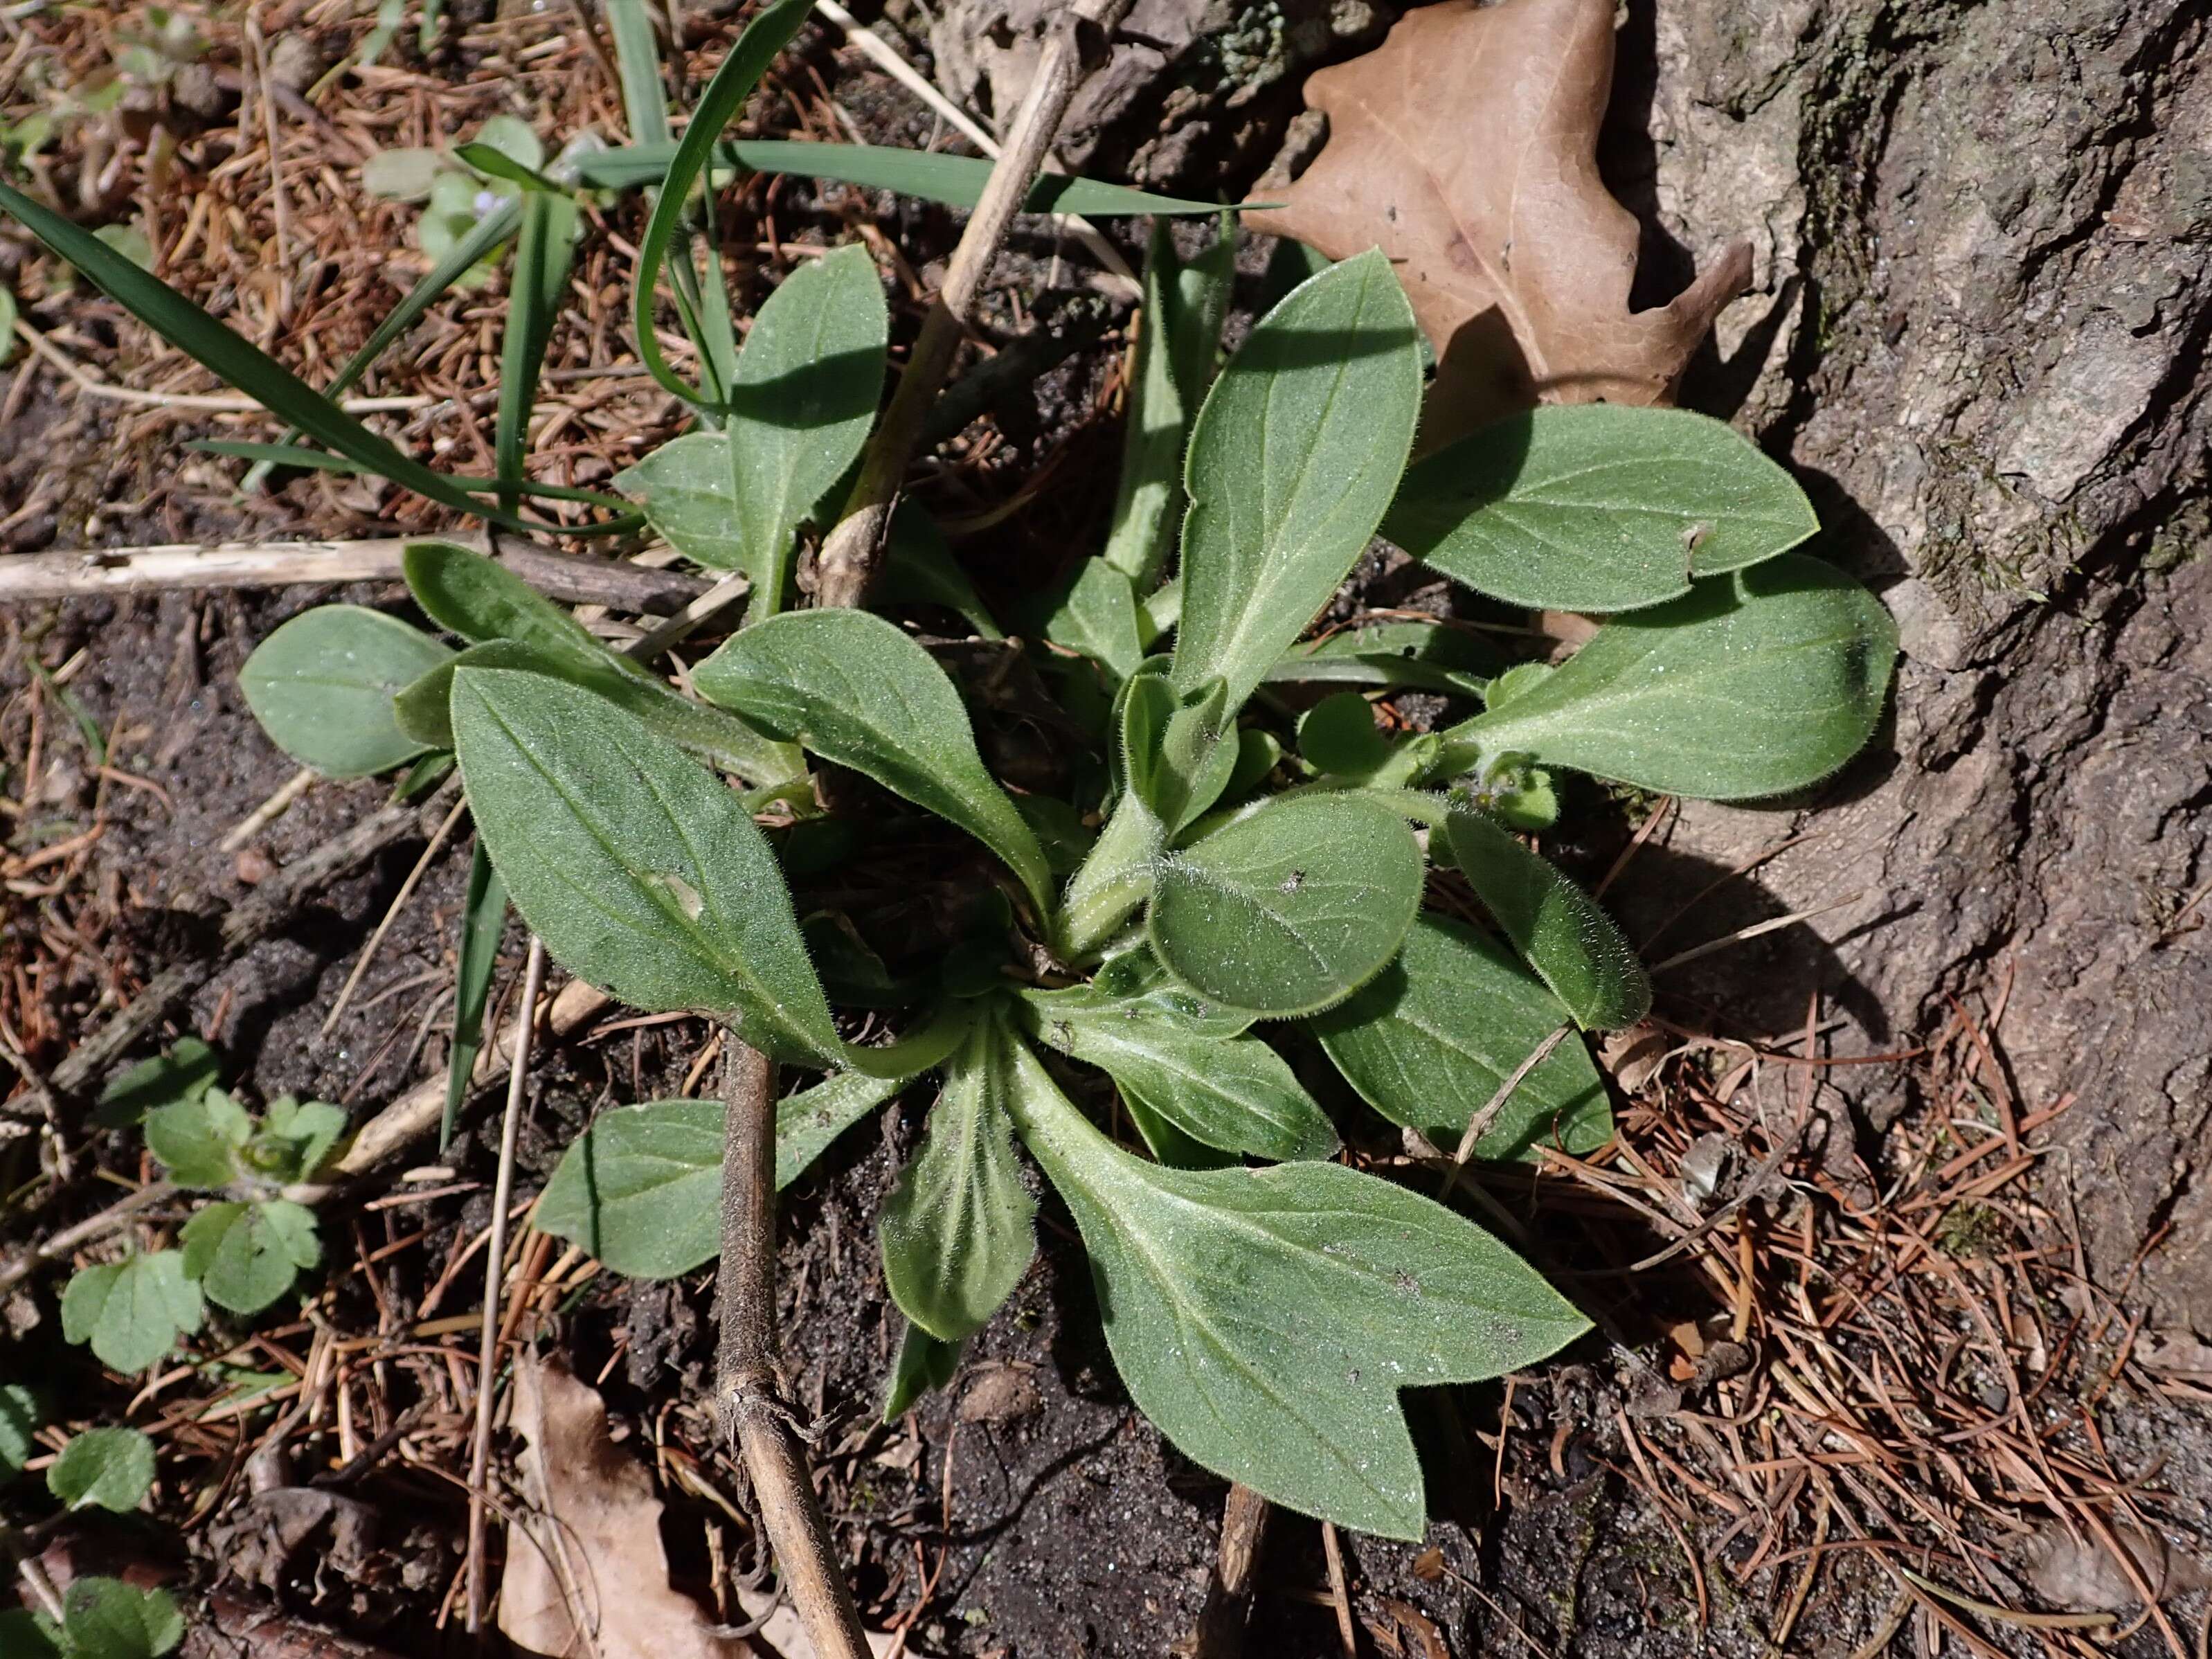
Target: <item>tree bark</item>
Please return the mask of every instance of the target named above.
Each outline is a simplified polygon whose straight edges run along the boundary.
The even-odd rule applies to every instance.
[[[2025,1113],[2080,1095],[2059,1122],[2094,1269],[2111,1285],[2169,1223],[2141,1279],[2160,1318],[2212,1320],[2212,932],[2205,888],[2212,735],[2212,566],[2196,556],[2207,534],[2208,334],[2212,334],[2212,17],[2203,6],[2097,0],[1903,5],[1876,0],[1638,0],[1630,10],[1607,158],[1624,195],[1660,224],[1646,265],[1752,236],[1763,289],[1723,319],[1719,351],[1692,374],[1684,400],[1735,418],[1799,472],[1828,526],[1817,550],[1869,579],[1898,617],[1905,635],[1893,737],[1818,797],[1808,823],[1783,811],[1692,806],[1640,877],[1644,930],[1688,897],[1684,880],[1809,827],[1816,835],[1736,885],[1750,916],[1704,909],[1668,937],[1677,950],[1757,916],[1865,896],[1812,925],[1832,942],[1811,981],[1852,1024],[1838,1051],[1876,1052],[1931,1030],[1954,996],[2010,995],[1998,1038]],[[1669,980],[1736,1021],[1802,1029],[1808,937],[1795,927],[1707,958]],[[1905,1075],[1863,1067],[1848,1085],[1873,1130],[1906,1098]]]

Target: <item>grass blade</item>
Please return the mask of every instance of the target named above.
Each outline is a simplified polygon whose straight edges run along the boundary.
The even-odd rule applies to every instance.
[[[994,165],[984,159],[887,147],[786,141],[736,140],[713,145],[713,161],[755,172],[793,174],[894,191],[957,207],[973,208]],[[1050,175],[1039,178],[1024,203],[1024,210],[1094,217],[1156,214],[1182,216],[1220,213],[1224,204],[1169,197],[1080,177]],[[580,180],[596,188],[628,188],[653,184],[674,173],[678,145],[641,143],[599,153],[579,160]]]
[[[467,272],[515,234],[520,223],[520,203],[507,200],[485,216],[417,282],[324,388],[326,398],[335,400],[356,385],[376,361]],[[264,458],[243,480],[241,487],[249,493],[259,487],[272,465],[314,465],[313,462],[276,456]],[[298,434],[295,429],[273,447],[288,448]]]
[[[6,185],[0,185],[0,208],[20,221],[44,244],[172,344],[315,441],[379,475],[451,508],[492,520],[508,528],[527,531],[532,526],[508,511],[483,505],[358,422],[270,357],[173,289],[88,233]]]
[[[500,391],[495,441],[500,505],[511,513],[518,506],[523,478],[530,414],[552,327],[558,315],[572,265],[578,210],[572,197],[532,189],[525,193],[502,350]]]
[[[737,115],[769,65],[793,36],[811,9],[812,0],[775,0],[756,16],[724,58],[702,94],[690,124],[670,161],[641,247],[635,281],[634,317],[641,357],[657,381],[672,394],[694,405],[714,406],[720,400],[694,386],[677,374],[659,346],[653,324],[658,278],[687,213],[691,191],[712,162],[720,133]]]
[[[231,441],[194,440],[189,447],[209,453],[277,465],[354,476],[370,470],[346,458],[285,444]],[[642,519],[623,497],[580,486],[563,485],[524,479],[518,486],[521,495],[592,504],[637,521]],[[465,475],[446,475],[449,483],[474,493],[494,493],[502,486],[499,478]],[[579,533],[574,526],[563,526],[562,533]]]
[[[459,935],[454,1036],[450,1055],[447,1089],[440,1139],[441,1154],[450,1143],[459,1109],[466,1097],[477,1058],[482,1048],[486,1011],[508,906],[506,890],[479,837],[473,854]]]

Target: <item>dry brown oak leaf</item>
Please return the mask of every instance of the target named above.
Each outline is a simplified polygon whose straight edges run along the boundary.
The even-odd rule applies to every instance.
[[[1329,137],[1319,157],[1288,190],[1267,193],[1285,206],[1250,216],[1252,228],[1291,236],[1337,259],[1378,245],[1391,259],[1439,362],[1420,436],[1424,451],[1538,402],[1663,404],[1717,316],[1750,282],[1751,249],[1736,243],[1671,304],[1634,313],[1628,304],[1638,243],[1638,222],[1603,186],[1595,154],[1613,78],[1614,0],[1449,0],[1410,10],[1375,51],[1310,76],[1304,97],[1329,118]]]

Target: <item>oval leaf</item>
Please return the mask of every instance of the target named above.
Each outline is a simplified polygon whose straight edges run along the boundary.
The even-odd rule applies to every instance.
[[[1651,999],[1650,982],[1632,947],[1607,914],[1572,881],[1486,815],[1462,807],[1449,813],[1448,834],[1452,856],[1501,929],[1583,1028],[1615,1030],[1633,1024],[1648,1012]]]
[[[533,1225],[580,1246],[615,1271],[634,1278],[672,1279],[716,1257],[720,1249],[720,1194],[725,1146],[726,1107],[719,1100],[667,1099],[604,1111],[564,1154],[538,1201]],[[902,1082],[844,1072],[785,1097],[779,1104],[776,1127],[776,1187],[788,1187],[833,1139],[900,1091]]]
[[[1483,932],[1426,913],[1417,921],[1395,962],[1345,1003],[1318,1018],[1311,1027],[1334,1065],[1363,1097],[1388,1120],[1416,1130],[1447,1153],[1455,1151],[1474,1115],[1486,1109],[1504,1081],[1565,1021],[1565,1009],[1543,984]],[[1524,1078],[1476,1142],[1474,1155],[1485,1160],[1537,1160],[1536,1147],[1552,1145],[1575,1155],[1594,1151],[1612,1134],[1606,1091],[1584,1047],[1570,1039]]]
[[[1021,1279],[1036,1251],[1032,1199],[1023,1180],[1005,1097],[1007,1082],[1005,1038],[994,1022],[985,1021],[948,1067],[945,1091],[930,1115],[927,1138],[884,1205],[878,1226],[887,1288],[908,1319],[943,1342],[960,1341],[986,1323]]]
[[[1233,821],[1182,851],[1166,853],[1157,862],[1147,931],[1154,950],[1164,966],[1191,987],[1234,1006],[1276,1016],[1312,1012],[1340,1000],[1382,969],[1398,949],[1418,910],[1423,883],[1422,854],[1405,822],[1372,799],[1348,793],[1285,798]]]
[[[1329,1158],[1338,1147],[1335,1128],[1276,1050],[1255,1036],[1223,1034],[1209,1019],[1178,1018],[1164,999],[1109,999],[1085,987],[1069,991],[1024,994],[1021,1006],[1034,1031],[1048,1044],[1108,1073],[1123,1091],[1205,1146],[1279,1161]]]
[[[1447,733],[1490,756],[1508,750],[1652,790],[1712,799],[1757,799],[1805,787],[1836,771],[1869,740],[1881,714],[1898,647],[1897,627],[1877,599],[1856,581],[1817,560],[1791,554],[1698,586],[1680,600],[1611,621],[1542,684]]]
[[[1376,1178],[1327,1162],[1194,1172],[1150,1164],[1112,1145],[1064,1098],[1026,1048],[1014,1044],[1008,1100],[1024,1139],[1069,1206],[1091,1256],[1109,1348],[1133,1399],[1184,1455],[1287,1507],[1384,1536],[1419,1539],[1426,1520],[1419,1465],[1397,1405],[1401,1388],[1490,1378],[1546,1357],[1588,1328],[1581,1316],[1505,1247],[1445,1207]]]
[[[1595,404],[1543,408],[1497,422],[1425,458],[1408,470],[1381,528],[1382,535],[1432,568],[1484,593],[1534,609],[1618,612],[1657,604],[1689,592],[1692,580],[1752,566],[1800,544],[1819,529],[1811,505],[1788,472],[1725,423],[1692,411]]]
[[[927,653],[894,624],[861,611],[836,609],[791,613],[763,621],[734,636],[694,671],[694,683],[704,696],[836,763],[851,768],[974,835],[1014,870],[1040,913],[1048,910],[1052,877],[1044,854],[1025,820],[982,766],[965,707],[951,682]]]
[[[635,673],[611,654],[595,651],[592,655],[551,649],[519,639],[498,639],[471,647],[402,691],[393,702],[401,727],[428,744],[452,748],[451,689],[453,674],[462,665],[512,669],[550,676],[591,692],[614,704],[708,763],[758,786],[783,782],[804,773],[804,759],[795,746],[775,742],[730,713],[684,696],[657,678]]]
[[[353,605],[327,605],[306,612],[279,627],[253,652],[240,672],[240,686],[250,708],[272,741],[289,756],[328,777],[364,777],[388,769],[424,752],[426,746],[399,728],[392,709],[394,696],[453,655],[444,646],[403,622],[372,610]]]
[[[732,1020],[755,1047],[803,1062],[835,1063],[842,1047],[771,849],[736,795],[679,749],[601,698],[540,675],[471,667],[455,673],[452,709],[456,749],[478,831],[516,908],[564,967],[618,999],[644,1010],[707,1012]]]
[[[655,531],[679,551],[702,565],[726,571],[750,568],[746,554],[752,544],[738,509],[730,441],[720,432],[691,432],[670,440],[615,477],[614,486],[639,506]]]
[[[121,1513],[137,1510],[150,1489],[155,1473],[155,1453],[151,1441],[140,1431],[122,1425],[91,1429],[71,1438],[47,1470],[47,1485],[52,1494],[70,1510],[94,1506]]]
[[[746,553],[740,567],[753,579],[760,615],[780,610],[789,581],[796,531],[860,454],[875,416],[883,387],[890,324],[881,281],[867,249],[854,244],[800,265],[781,282],[758,311],[738,359],[726,430],[735,515]]]
[[[411,594],[426,615],[456,635],[477,644],[502,640],[520,641],[546,649],[591,656],[611,653],[568,611],[550,601],[497,562],[468,548],[439,540],[410,543],[403,551],[402,569]]]
[[[1177,690],[1188,692],[1216,675],[1227,683],[1231,714],[1334,593],[1368,544],[1396,487],[1412,441],[1421,392],[1422,367],[1413,315],[1396,277],[1380,252],[1372,251],[1334,266],[1297,288],[1259,323],[1208,393],[1193,433],[1184,477],[1190,501],[1182,536],[1182,611],[1173,673]]]

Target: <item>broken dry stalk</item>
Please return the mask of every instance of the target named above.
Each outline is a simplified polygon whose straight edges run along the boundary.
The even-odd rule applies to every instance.
[[[1188,1659],[1238,1659],[1243,1650],[1258,1560],[1265,1539],[1271,1509],[1267,1500],[1242,1483],[1231,1483],[1225,1503],[1217,1559],[1196,1626],[1180,1650]]]
[[[725,1036],[723,1075],[726,1130],[721,1206],[721,1253],[718,1279],[717,1417],[724,1438],[739,1448],[754,1488],[766,1535],[797,1610],[819,1659],[872,1659],[835,1551],[793,1415],[782,1395],[776,1364],[775,1128],[776,1080],[775,1062],[731,1032]]]
[[[819,559],[817,601],[825,607],[860,605],[888,544],[889,523],[901,483],[957,351],[984,277],[1019,207],[1047,161],[1057,129],[1084,72],[1087,52],[1100,48],[1133,0],[1079,0],[1057,20],[1040,56],[1029,94],[1016,116],[1004,149],[952,257],[945,280],[927,313],[898,387],[863,457],[861,471],[840,521],[826,540]]]
[[[400,580],[404,551],[416,538],[257,544],[179,544],[17,556],[0,563],[0,605],[120,591],[269,587],[300,584]],[[655,615],[673,613],[703,592],[707,584],[682,572],[568,554],[505,533],[492,550],[500,562],[541,592],[556,599]],[[483,550],[483,538],[441,532],[438,538]]]
[[[478,1384],[469,1485],[470,1517],[467,1558],[467,1628],[472,1634],[481,1630],[484,1608],[483,1575],[486,1534],[486,1486],[492,1424],[500,1297],[518,1128],[527,1074],[532,1035],[547,959],[542,941],[532,936],[512,1047],[514,1057],[502,1125],[489,1234],[486,1247],[486,1286],[481,1331]]]

